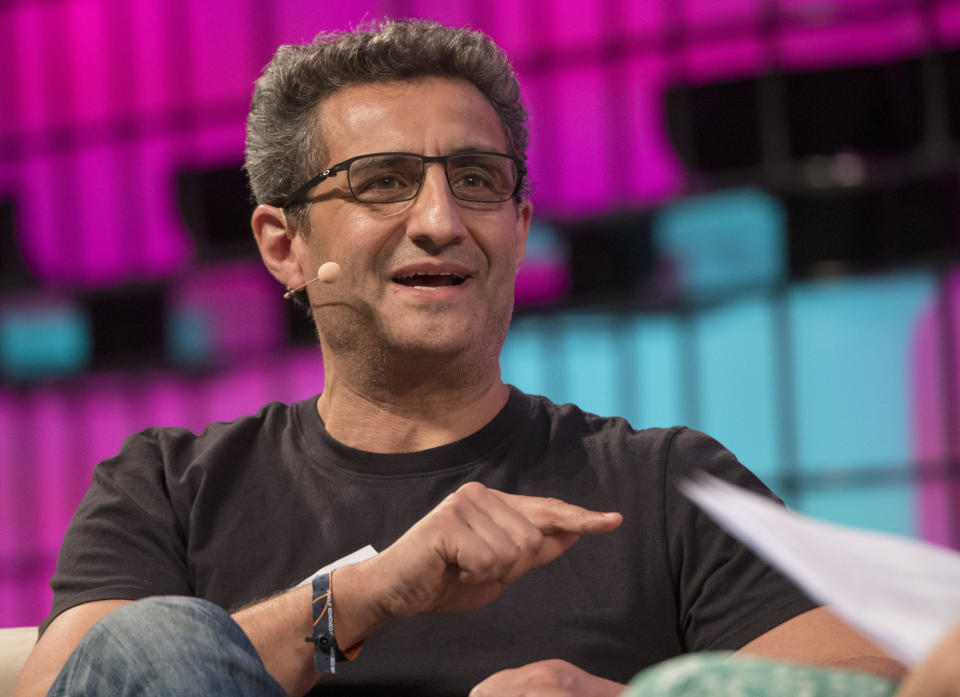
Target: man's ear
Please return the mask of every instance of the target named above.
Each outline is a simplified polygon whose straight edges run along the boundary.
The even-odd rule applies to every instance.
[[[298,243],[298,236],[295,228],[287,219],[282,209],[267,205],[258,205],[252,214],[251,225],[263,262],[274,277],[288,288],[300,287],[304,282],[304,278],[300,263],[299,255],[303,253],[302,241]]]
[[[526,245],[531,223],[533,206],[529,199],[524,199],[517,207],[517,211],[516,232],[517,236],[516,259],[516,267],[519,267],[525,256]]]

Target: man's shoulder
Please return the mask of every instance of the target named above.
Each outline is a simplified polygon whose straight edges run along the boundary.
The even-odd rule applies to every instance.
[[[673,437],[679,432],[692,430],[684,426],[653,426],[649,427],[635,426],[625,416],[596,414],[572,402],[556,402],[542,395],[526,393],[513,388],[520,397],[528,401],[532,410],[538,411],[551,422],[562,428],[581,431],[585,433],[601,433],[609,431],[621,432],[641,438],[654,440]]]
[[[144,466],[151,461],[166,469],[183,469],[199,461],[210,462],[225,459],[236,461],[295,436],[299,431],[299,422],[306,401],[291,404],[276,402],[267,403],[254,413],[244,415],[232,420],[214,421],[198,432],[183,426],[153,426],[125,437],[119,454],[100,463],[98,467],[101,473],[119,468],[132,461]]]
[[[581,443],[591,452],[598,453],[608,458],[627,457],[660,462],[674,475],[686,475],[697,469],[724,470],[741,466],[734,455],[716,439],[698,430],[682,425],[640,427],[621,416],[598,415],[571,403],[557,403],[544,396],[520,393],[530,404],[532,409],[549,428],[551,442],[570,449]]]
[[[661,426],[640,426],[619,415],[603,415],[591,412],[574,403],[558,403],[543,395],[529,394],[517,390],[518,394],[528,401],[533,412],[538,413],[551,424],[551,429],[558,433],[566,433],[583,437],[619,439],[651,443],[668,444],[681,433],[688,432],[703,436],[683,425]]]

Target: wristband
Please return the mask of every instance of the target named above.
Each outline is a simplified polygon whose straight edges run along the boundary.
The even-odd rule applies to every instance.
[[[312,581],[312,610],[313,620],[312,635],[304,640],[315,645],[314,662],[315,671],[336,673],[336,660],[353,660],[362,648],[362,642],[352,647],[345,653],[341,651],[337,643],[334,628],[334,614],[332,585],[333,571],[315,576]]]

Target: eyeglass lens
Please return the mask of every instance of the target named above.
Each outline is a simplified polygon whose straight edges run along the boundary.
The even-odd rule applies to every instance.
[[[373,203],[385,203],[409,200],[415,197],[419,190],[423,176],[424,161],[414,155],[372,155],[354,160],[348,168],[348,181],[354,195],[359,201]],[[486,154],[467,153],[450,157],[446,162],[446,174],[453,196],[463,200],[477,202],[504,202],[512,196],[516,187],[517,174],[514,162],[508,157]]]

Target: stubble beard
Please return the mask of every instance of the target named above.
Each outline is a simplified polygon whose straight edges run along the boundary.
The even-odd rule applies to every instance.
[[[450,390],[488,380],[491,373],[499,375],[499,357],[511,320],[513,307],[512,298],[505,306],[490,310],[480,321],[482,325],[474,331],[468,331],[463,339],[452,344],[439,346],[428,337],[405,337],[387,328],[372,312],[360,314],[352,311],[349,317],[315,317],[326,359],[334,358],[342,373],[356,384],[367,384],[373,389],[400,393],[422,388],[432,383]]]

